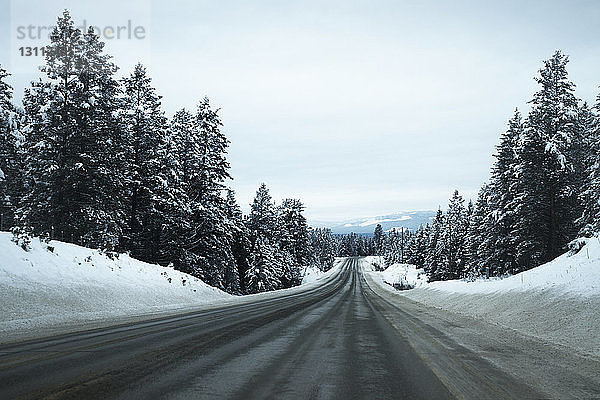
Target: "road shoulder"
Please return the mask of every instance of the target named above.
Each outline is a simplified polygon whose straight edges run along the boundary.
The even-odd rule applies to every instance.
[[[433,364],[439,364],[437,370],[443,380],[449,381],[457,395],[468,393],[477,395],[470,392],[472,383],[462,381],[473,378],[468,376],[470,367],[480,369],[480,362],[472,357],[480,358],[491,364],[490,371],[472,371],[479,379],[488,380],[487,384],[488,390],[505,380],[520,383],[525,386],[506,397],[519,397],[517,392],[525,387],[533,388],[538,394],[530,393],[527,397],[564,399],[569,398],[600,398],[600,379],[597,373],[600,369],[600,361],[592,356],[585,356],[563,346],[559,346],[496,324],[490,323],[483,320],[428,306],[409,299],[385,287],[369,273],[362,273],[364,284],[380,311],[392,326],[409,337],[412,344],[419,353]],[[451,365],[445,369],[446,359],[458,359],[467,371],[462,375]],[[499,378],[486,375],[493,374],[498,375],[498,370],[505,376]]]

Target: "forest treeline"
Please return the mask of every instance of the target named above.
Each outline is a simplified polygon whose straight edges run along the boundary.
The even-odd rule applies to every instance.
[[[161,99],[143,65],[139,64],[123,79],[116,79],[117,68],[93,29],[82,33],[66,10],[59,18],[45,51],[43,77],[25,89],[22,108],[13,104],[12,89],[7,82],[8,72],[0,67],[0,230],[12,229],[15,241],[26,249],[31,238],[54,239],[103,250],[110,255],[126,252],[140,260],[174,267],[200,278],[209,284],[234,294],[253,293],[299,285],[304,268],[313,265],[325,271],[333,265],[333,235],[326,229],[310,229],[303,214],[304,207],[298,199],[286,199],[276,205],[264,183],[258,190],[249,214],[244,216],[228,184],[230,167],[226,157],[229,141],[223,132],[219,111],[204,97],[194,110],[182,109],[169,119],[162,108]]]
[[[398,262],[410,263],[426,270],[430,281],[511,274],[530,269],[549,261],[569,250],[577,251],[582,243],[576,239],[597,235],[600,230],[600,95],[592,107],[575,96],[575,84],[569,80],[567,71],[568,57],[557,50],[550,59],[546,60],[535,79],[540,87],[529,102],[530,110],[524,118],[517,108],[510,119],[506,130],[499,139],[489,181],[482,186],[475,202],[467,202],[456,190],[451,197],[446,211],[439,210],[433,220],[414,231],[376,232],[377,242],[365,250],[368,239],[347,236],[344,240],[349,243],[341,253],[349,255],[370,254],[384,255],[387,265]]]
[[[243,214],[228,183],[231,178],[226,154],[229,144],[218,112],[205,97],[193,110],[181,109],[168,119],[146,69],[140,63],[124,78],[116,79],[117,67],[94,31],[80,32],[67,11],[60,17],[45,49],[44,76],[25,89],[22,107],[14,104],[7,71],[0,67],[0,230],[12,229],[14,240],[26,249],[32,237],[60,240],[106,251],[108,255],[126,251],[139,260],[172,266],[233,294],[253,293],[298,285],[305,267],[313,265],[326,271],[333,263],[333,256],[384,255],[387,264],[404,261],[425,269],[431,281],[511,274],[541,265],[570,249],[578,249],[578,237],[596,235],[600,227],[600,96],[592,107],[578,99],[567,72],[568,57],[558,50],[543,65],[535,79],[540,87],[529,102],[531,108],[525,117],[516,109],[498,143],[489,181],[482,186],[475,202],[466,202],[456,190],[445,211],[439,210],[433,220],[414,231],[384,231],[378,226],[372,239],[354,234],[336,237],[328,229],[312,229],[307,225],[302,202],[289,198],[276,205],[264,184],[259,187],[248,215]]]

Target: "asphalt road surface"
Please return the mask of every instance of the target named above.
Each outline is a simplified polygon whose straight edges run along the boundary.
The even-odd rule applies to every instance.
[[[476,353],[449,341],[443,333],[387,301],[368,284],[360,269],[361,258],[345,259],[339,273],[320,287],[253,302],[144,322],[64,335],[0,347],[0,399],[224,399],[436,399],[459,398],[486,399],[536,399],[546,397],[517,378],[502,371]]]

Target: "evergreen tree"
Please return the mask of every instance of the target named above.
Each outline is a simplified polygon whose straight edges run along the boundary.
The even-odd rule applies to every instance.
[[[7,230],[12,226],[14,218],[15,211],[22,193],[22,167],[20,149],[20,138],[18,130],[18,122],[19,116],[15,108],[12,103],[12,87],[5,81],[9,74],[0,64],[0,230]]]
[[[249,260],[249,267],[246,273],[247,293],[257,293],[274,290],[281,288],[281,283],[280,278],[283,274],[283,271],[275,253],[275,247],[270,244],[266,238],[260,236],[254,239],[253,250],[250,255]]]
[[[396,263],[399,263],[401,258],[400,252],[401,242],[400,236],[397,230],[394,228],[386,235],[383,247],[384,247],[383,253],[385,266],[388,267]]]
[[[442,280],[461,278],[466,270],[466,250],[465,243],[468,226],[468,222],[466,216],[466,210],[464,204],[464,200],[456,189],[450,200],[447,212],[444,219],[441,231],[440,239],[437,243],[437,253],[441,257],[441,261],[436,271],[436,277]]]
[[[193,244],[190,248],[197,257],[195,269],[197,275],[211,285],[228,290],[239,290],[234,288],[239,287],[239,277],[236,279],[237,264],[232,252],[232,233],[226,215],[227,209],[224,194],[226,190],[225,181],[230,178],[229,167],[226,157],[229,142],[222,130],[222,123],[218,114],[219,109],[214,109],[210,104],[208,98],[204,98],[198,105],[194,121],[197,139],[195,143],[197,155],[190,177],[188,196],[191,202],[192,223],[193,231],[191,236]]]
[[[19,214],[19,226],[37,236],[55,236],[62,240],[74,241],[76,234],[74,224],[76,208],[71,188],[79,185],[71,176],[77,169],[75,158],[77,154],[74,137],[78,134],[76,114],[78,105],[78,82],[82,37],[80,30],[76,29],[69,14],[65,11],[58,19],[57,24],[50,37],[51,43],[45,49],[45,65],[42,69],[48,79],[44,82],[32,83],[31,89],[26,89],[24,103],[27,118],[25,123],[26,143],[27,192],[24,197]]]
[[[425,264],[425,257],[428,243],[427,242],[429,234],[428,231],[429,225],[424,226],[420,226],[412,237],[410,242],[411,252],[411,257],[407,262],[415,265],[418,269],[424,268]]]
[[[575,222],[581,211],[575,186],[576,180],[573,161],[570,157],[571,146],[577,134],[577,117],[578,113],[577,100],[574,94],[574,84],[568,80],[566,68],[569,58],[558,51],[545,64],[536,80],[542,88],[531,99],[532,107],[527,119],[525,128],[518,146],[518,172],[517,193],[514,204],[515,214],[515,228],[513,232],[517,246],[517,263],[527,269],[548,261],[558,256],[575,236],[577,229]]]
[[[576,144],[579,155],[576,170],[579,174],[578,178],[581,183],[582,190],[580,196],[583,208],[581,218],[577,221],[581,228],[580,234],[587,237],[597,235],[600,230],[600,192],[600,122],[597,114],[591,110],[584,104],[580,111],[579,118],[579,128],[582,134],[579,140]],[[597,102],[594,108],[596,111],[600,109],[600,94],[597,98]]]
[[[285,279],[281,280],[284,287],[290,287],[299,284],[301,278],[300,270],[302,266],[308,265],[309,256],[308,252],[309,248],[309,234],[306,219],[303,215],[304,207],[300,200],[294,199],[284,199],[278,210],[279,220],[282,225],[281,229],[284,233],[279,238],[284,240],[280,244],[281,250],[291,256],[290,262],[285,264]]]
[[[466,246],[470,256],[469,259],[466,276],[470,278],[474,278],[481,275],[489,258],[489,253],[486,240],[489,236],[487,230],[486,219],[491,215],[489,207],[489,186],[485,183],[479,191],[477,200],[470,218],[469,223],[468,232],[466,240]]]
[[[260,237],[265,238],[272,242],[276,241],[275,234],[277,230],[277,216],[275,207],[266,184],[262,183],[259,188],[252,204],[247,224],[253,239]]]
[[[231,234],[231,241],[230,245],[233,256],[235,260],[237,271],[237,278],[239,282],[239,293],[247,293],[245,277],[248,269],[248,252],[250,244],[248,231],[244,223],[242,212],[235,198],[235,194],[233,190],[229,189],[227,193],[225,214],[228,221]],[[233,281],[230,277],[229,281],[234,283],[235,277],[233,275]]]
[[[492,169],[492,175],[488,190],[488,201],[487,206],[491,209],[480,223],[485,224],[485,229],[480,233],[485,236],[482,244],[486,248],[481,252],[486,255],[483,263],[492,270],[494,275],[500,275],[507,272],[514,273],[518,269],[515,252],[515,244],[511,233],[515,228],[515,203],[517,198],[518,180],[518,162],[516,150],[518,142],[524,131],[520,112],[516,109],[513,118],[509,121],[507,130],[501,137],[495,156],[496,160]]]
[[[264,182],[259,188],[252,204],[250,213],[246,222],[250,233],[250,242],[249,267],[246,274],[247,290],[252,293],[280,288],[284,272],[283,257],[277,257],[278,250],[283,253],[278,242],[278,234],[280,227],[276,207]]]
[[[191,183],[195,178],[197,162],[200,158],[197,144],[199,140],[196,134],[193,114],[183,108],[175,113],[169,125],[167,139],[167,160],[171,163],[167,173],[168,184],[173,193],[177,193],[173,203],[176,208],[172,210],[172,220],[169,232],[165,232],[166,238],[162,253],[164,259],[168,260],[176,269],[193,274],[195,270],[196,255],[191,251],[194,243],[192,212],[194,205],[190,197],[191,191]]]
[[[119,196],[114,195],[122,191],[122,177],[120,173],[122,162],[118,150],[121,137],[120,122],[117,117],[120,106],[119,96],[120,90],[118,83],[114,78],[117,68],[111,61],[111,56],[103,53],[104,44],[94,32],[92,27],[82,36],[80,82],[82,86],[78,95],[78,103],[81,108],[78,124],[80,133],[74,138],[77,148],[76,173],[72,177],[78,184],[75,193],[82,214],[78,223],[81,238],[80,243],[85,246],[114,250],[119,246],[118,242],[123,224],[123,211]]]
[[[410,263],[415,257],[416,246],[415,239],[415,233],[407,229],[401,228],[398,236],[399,242],[400,263]]]
[[[440,250],[442,249],[442,230],[445,224],[445,217],[439,208],[429,230],[428,228],[429,234],[428,241],[427,254],[425,258],[425,263],[424,267],[430,281],[440,280],[443,279],[443,272],[441,268],[443,260],[443,256]]]
[[[309,233],[310,243],[311,265],[318,267],[322,271],[324,272],[328,270],[333,266],[334,258],[334,254],[336,254],[336,241],[332,234],[330,229],[324,228],[318,228],[314,229],[310,229],[310,235]]]
[[[103,44],[92,31],[83,34],[75,27],[69,13],[65,11],[50,36],[51,43],[45,50],[45,64],[42,69],[46,76],[46,81],[35,83],[25,92],[24,105],[27,117],[24,125],[27,179],[26,190],[19,212],[19,224],[23,230],[29,230],[37,236],[53,236],[60,239],[95,247],[115,248],[118,238],[120,221],[115,194],[121,181],[115,175],[113,145],[118,135],[118,122],[115,115],[118,105],[117,96],[118,88],[113,76],[116,70],[109,57],[103,53]]]
[[[377,224],[377,225],[374,231],[373,241],[373,245],[374,249],[373,248],[374,255],[383,255],[384,235],[383,229],[381,225],[382,224]]]
[[[191,223],[190,203],[184,182],[184,177],[182,171],[180,140],[183,133],[175,129],[171,126],[165,137],[164,148],[161,152],[162,163],[158,175],[165,180],[159,193],[163,196],[156,199],[157,215],[159,219],[155,223],[160,226],[160,233],[157,239],[158,245],[157,262],[163,265],[170,265],[179,270],[189,270],[190,260],[194,259],[189,250],[189,235],[192,230]]]
[[[417,243],[416,232],[414,233],[402,227],[399,232],[395,227],[384,237],[383,253],[385,266],[389,266],[396,263],[413,263],[413,261],[422,256],[424,257],[426,252],[426,248],[420,248],[421,242]],[[420,263],[420,267],[423,268],[423,263]]]
[[[122,79],[124,91],[123,112],[124,130],[122,148],[124,163],[124,197],[126,225],[122,240],[124,248],[130,251],[133,257],[150,262],[156,262],[160,259],[162,235],[162,213],[170,200],[168,182],[168,178],[164,173],[164,164],[167,154],[167,121],[161,106],[161,97],[157,94],[142,64],[137,64],[130,76]]]

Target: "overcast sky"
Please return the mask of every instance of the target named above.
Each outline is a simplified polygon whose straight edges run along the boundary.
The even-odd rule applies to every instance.
[[[311,219],[332,220],[386,214],[402,210],[421,210],[445,207],[450,192],[455,188],[472,198],[488,176],[493,148],[515,107],[525,110],[536,85],[533,79],[543,60],[560,48],[571,57],[569,71],[579,97],[592,103],[600,80],[600,1],[372,1],[315,1],[295,2],[269,1],[44,1],[0,0],[0,63],[9,67],[19,100],[25,85],[34,77],[40,58],[20,56],[19,47],[43,45],[46,40],[19,38],[19,27],[52,25],[64,8],[70,9],[77,23],[112,28],[122,26],[141,27],[143,39],[127,38],[123,29],[121,39],[107,40],[107,49],[121,68],[119,75],[127,74],[138,60],[146,64],[169,115],[181,107],[193,108],[200,98],[207,95],[220,110],[231,143],[232,185],[246,210],[260,181],[268,184],[275,198],[297,197],[303,200]]]

